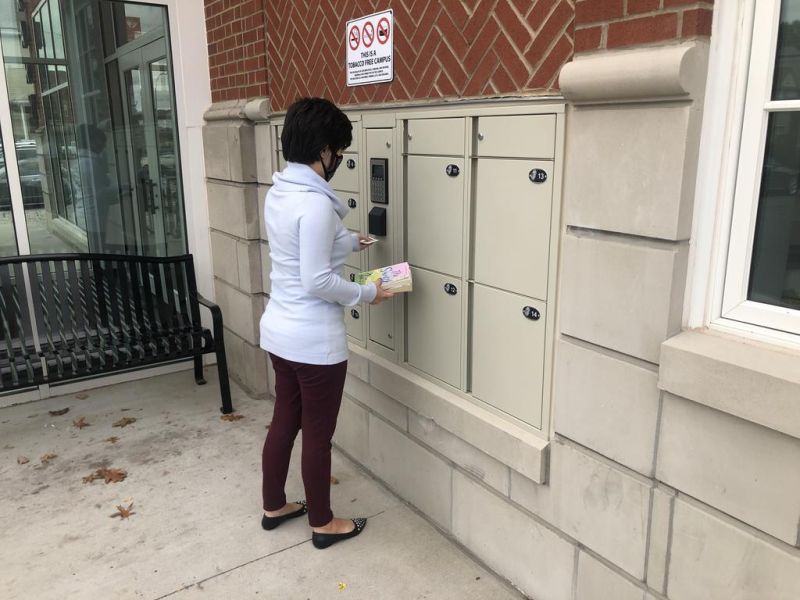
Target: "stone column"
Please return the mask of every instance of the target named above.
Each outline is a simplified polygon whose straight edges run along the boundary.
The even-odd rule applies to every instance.
[[[223,312],[225,324],[225,340],[231,377],[250,394],[257,397],[266,396],[268,389],[267,356],[259,347],[259,321],[267,299],[265,283],[269,278],[262,261],[263,220],[262,215],[264,188],[259,186],[259,174],[271,176],[271,158],[268,147],[256,143],[256,121],[265,122],[268,115],[268,99],[261,98],[249,101],[241,100],[216,103],[206,112],[203,134],[209,209],[210,237],[212,249],[215,297]]]

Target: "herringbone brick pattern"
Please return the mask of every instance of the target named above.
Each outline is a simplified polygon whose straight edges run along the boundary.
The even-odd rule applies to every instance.
[[[284,109],[297,97],[306,95],[325,96],[340,104],[365,104],[432,98],[491,96],[552,90],[557,87],[558,72],[573,54],[573,24],[575,11],[573,0],[378,0],[266,0],[269,90],[274,110]],[[389,8],[394,9],[395,29],[395,80],[389,83],[346,88],[345,57],[345,25],[348,20]]]

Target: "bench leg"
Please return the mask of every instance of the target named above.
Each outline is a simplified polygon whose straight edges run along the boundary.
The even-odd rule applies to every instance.
[[[194,374],[197,385],[203,385],[207,383],[204,377],[203,366],[203,354],[197,354],[194,358]]]
[[[216,349],[217,365],[222,402],[221,411],[224,415],[232,413],[234,409],[232,404],[230,386],[224,342],[220,336]]]

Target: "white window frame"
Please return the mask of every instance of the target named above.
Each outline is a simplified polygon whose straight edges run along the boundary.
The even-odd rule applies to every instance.
[[[715,3],[714,18],[701,140],[687,297],[684,325],[689,328],[709,327],[795,347],[800,346],[800,311],[748,300],[747,295],[769,113],[781,110],[800,110],[800,101],[770,101],[781,0],[737,0],[732,2]]]

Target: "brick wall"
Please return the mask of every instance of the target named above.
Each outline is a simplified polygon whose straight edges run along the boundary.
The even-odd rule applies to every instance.
[[[204,0],[212,96],[214,102],[264,96],[268,96],[267,77],[266,30],[264,0]]]
[[[377,103],[415,99],[489,96],[547,91],[555,88],[560,67],[571,58],[573,49],[572,26],[574,12],[572,0],[383,0],[320,0],[316,3],[278,0],[267,3],[268,42],[271,100],[274,109],[283,109],[298,96],[308,94],[325,96],[341,104]],[[395,79],[393,83],[347,88],[345,82],[345,24],[347,20],[389,8],[395,11]]]
[[[700,1],[694,0],[578,0],[576,4],[575,31],[575,51],[579,53],[605,49],[613,49],[632,46],[658,44],[711,35],[713,0]]]
[[[320,0],[316,2],[297,2],[290,0],[205,0],[212,96],[214,102],[270,95],[273,110],[285,109],[298,95],[320,95],[345,105],[415,100],[544,93],[557,90],[559,69],[572,58],[573,53],[664,43],[710,35],[714,0]],[[395,12],[395,79],[392,83],[348,88],[345,84],[345,21],[389,8]]]

